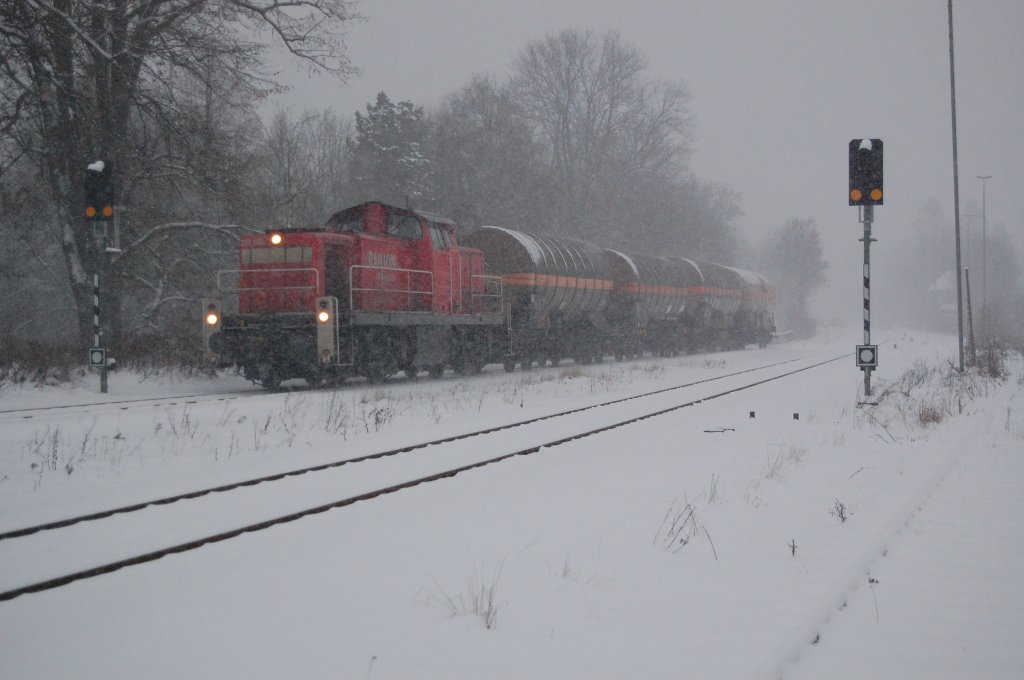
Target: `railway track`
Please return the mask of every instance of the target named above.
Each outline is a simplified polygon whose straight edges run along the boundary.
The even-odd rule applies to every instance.
[[[321,386],[297,385],[284,387],[271,391],[255,384],[251,387],[227,392],[188,394],[165,397],[150,397],[127,399],[117,399],[89,402],[26,407],[6,409],[0,409],[0,422],[25,419],[32,419],[38,416],[56,413],[80,415],[89,415],[97,411],[127,410],[137,408],[157,408],[182,405],[191,405],[212,402],[222,402],[236,399],[259,398],[273,398],[282,393],[325,392],[339,389],[339,385]],[[408,382],[415,383],[416,378],[396,378],[394,383]],[[355,386],[360,383],[350,383]]]
[[[482,430],[192,492],[0,533],[0,561],[8,566],[0,577],[0,602],[43,591],[280,525],[305,517],[372,499],[550,448],[749,389],[847,358],[849,352],[834,357],[793,359]],[[512,451],[502,435],[511,428],[520,428],[518,448]],[[670,407],[664,407],[664,394],[678,391],[682,398]],[[252,507],[258,507],[271,518],[251,523]],[[38,580],[22,586],[29,572]],[[431,449],[431,455],[414,455]],[[607,416],[614,407],[614,418]]]
[[[32,419],[39,415],[56,413],[88,414],[98,410],[127,410],[133,408],[177,406],[183,404],[196,404],[206,402],[219,402],[242,398],[273,396],[261,388],[254,389],[223,393],[185,395],[169,397],[128,399],[72,404],[68,404],[0,410],[0,420]]]

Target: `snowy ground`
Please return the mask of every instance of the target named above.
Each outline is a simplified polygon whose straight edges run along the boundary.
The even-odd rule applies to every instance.
[[[0,678],[112,677],[553,678],[1020,678],[1024,672],[1024,590],[1021,480],[1024,476],[1024,368],[1017,358],[1004,385],[977,380],[946,386],[942,364],[955,356],[955,338],[893,332],[883,343],[875,393],[888,392],[876,408],[856,407],[862,377],[850,358],[776,382],[488,468],[46,592],[0,603]],[[190,394],[178,402],[10,414],[4,410],[99,401],[93,377],[72,390],[0,390],[0,531],[118,505],[329,461],[801,356],[831,357],[852,350],[858,335],[849,333],[758,350],[506,375],[498,369],[471,381],[453,377],[284,395],[253,393],[237,378],[182,383],[113,376],[108,400]],[[9,559],[3,583],[39,581]],[[237,399],[206,401],[200,394],[238,389]],[[146,513],[137,513],[131,531],[147,533]],[[245,509],[253,521],[268,518],[259,506]],[[521,434],[511,430],[506,447],[513,451]],[[666,392],[665,407],[685,400]]]

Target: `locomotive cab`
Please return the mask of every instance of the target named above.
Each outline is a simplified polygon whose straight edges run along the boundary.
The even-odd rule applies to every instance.
[[[274,388],[283,380],[300,377],[312,383],[358,374],[376,380],[402,369],[411,375],[422,368],[436,374],[471,359],[474,366],[487,356],[486,345],[501,332],[470,332],[469,328],[499,329],[502,323],[500,282],[483,276],[483,254],[478,250],[459,247],[451,220],[408,209],[368,202],[333,214],[320,229],[280,230],[244,237],[240,243],[239,269],[220,273],[218,282],[222,293],[235,298],[233,313],[224,313],[217,328],[204,330],[207,356],[218,363],[238,365],[247,377]]]
[[[367,203],[334,214],[325,225],[326,230],[358,235],[347,263],[338,263],[330,268],[334,272],[348,271],[348,309],[354,312],[431,312],[439,314],[461,314],[464,310],[464,284],[468,293],[472,291],[472,283],[463,276],[461,261],[465,257],[468,271],[482,272],[482,255],[478,252],[461,252],[456,240],[452,223],[444,218],[378,203]]]

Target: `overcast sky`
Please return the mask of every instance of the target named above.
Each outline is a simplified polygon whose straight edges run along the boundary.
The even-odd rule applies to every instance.
[[[851,138],[878,137],[885,141],[885,206],[875,209],[877,247],[886,247],[886,234],[908,227],[928,198],[937,198],[951,221],[953,213],[947,2],[938,0],[518,0],[483,2],[479,0],[363,0],[358,9],[368,20],[352,27],[347,39],[351,60],[363,72],[343,85],[286,70],[281,76],[295,86],[291,94],[270,104],[297,110],[328,107],[351,116],[384,90],[393,101],[408,99],[429,108],[482,72],[503,79],[515,54],[531,41],[565,28],[618,31],[649,58],[649,77],[685,82],[691,92],[696,141],[693,169],[701,177],[722,182],[742,193],[742,229],[756,239],[792,217],[814,217],[827,242],[833,277],[857,279],[862,254],[857,209],[847,205],[847,145]],[[954,16],[962,214],[982,202],[979,175],[989,175],[987,209],[989,228],[998,223],[1019,232],[1024,206],[1024,8],[1022,0],[955,0]]]

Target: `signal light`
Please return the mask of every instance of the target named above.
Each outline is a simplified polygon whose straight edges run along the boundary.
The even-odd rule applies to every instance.
[[[85,215],[88,219],[96,221],[106,221],[113,217],[113,206],[115,201],[111,162],[106,160],[97,160],[87,166],[83,181],[85,197]]]
[[[278,232],[275,232],[270,235],[269,240],[271,244],[276,246],[282,244],[283,238],[282,234]]]
[[[883,178],[883,144],[881,139],[864,140],[860,139],[852,139],[849,144],[849,205],[853,206],[882,205],[884,197]]]

